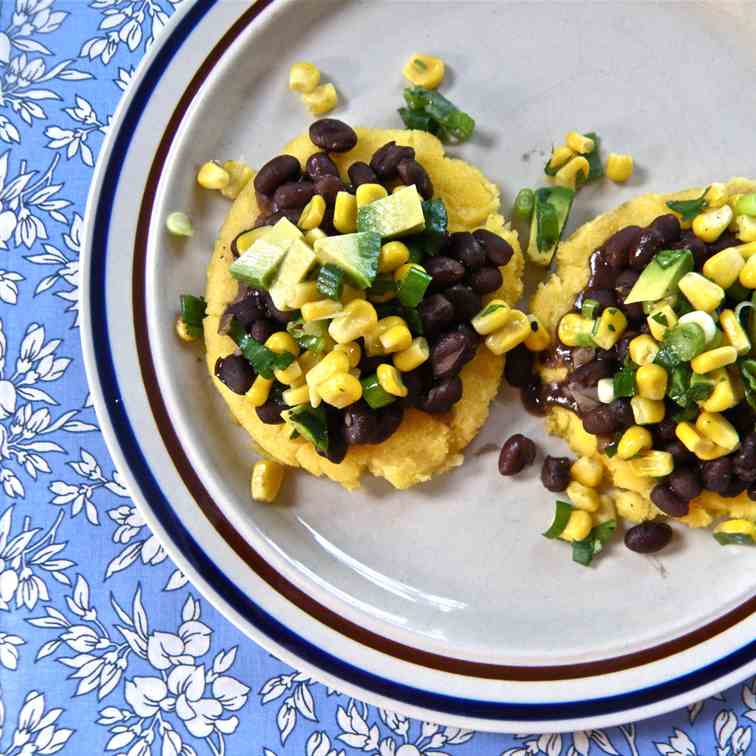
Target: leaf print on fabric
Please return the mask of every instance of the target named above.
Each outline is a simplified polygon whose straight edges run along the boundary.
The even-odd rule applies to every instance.
[[[655,743],[658,753],[664,756],[699,756],[695,745],[686,733],[679,729],[675,728],[672,735],[667,743]]]
[[[63,110],[73,121],[80,125],[73,128],[67,128],[60,125],[48,126],[44,131],[49,140],[47,147],[53,150],[65,150],[65,157],[69,160],[78,155],[84,164],[89,167],[94,167],[94,158],[92,150],[87,142],[88,138],[97,133],[103,135],[107,133],[107,124],[101,120],[88,100],[77,94],[74,105]]]
[[[27,643],[24,639],[16,635],[0,632],[0,666],[12,671],[16,670],[18,665],[19,653],[18,647]]]
[[[10,734],[7,745],[3,752],[9,756],[30,756],[35,753],[41,756],[47,756],[60,752],[75,731],[69,728],[59,727],[57,723],[63,712],[63,708],[56,708],[46,711],[45,694],[32,689],[26,696],[19,712],[16,727]],[[0,725],[2,725],[2,708],[0,704]],[[0,744],[5,740],[0,732]]]

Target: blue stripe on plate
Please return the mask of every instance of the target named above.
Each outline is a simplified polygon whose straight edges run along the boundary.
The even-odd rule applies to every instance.
[[[172,540],[175,547],[226,603],[273,641],[307,663],[351,684],[385,697],[423,708],[460,716],[494,720],[555,721],[607,715],[662,701],[706,684],[737,670],[756,658],[756,641],[701,669],[661,684],[621,695],[562,703],[522,704],[456,698],[411,687],[369,673],[326,653],[292,631],[266,612],[238,588],[206,555],[179,519],[157,483],[143,455],[124,407],[109,343],[105,288],[109,227],[117,185],[132,137],[150,98],[176,53],[217,0],[198,0],[166,40],[138,83],[134,96],[122,119],[105,172],[100,196],[94,212],[93,248],[90,277],[91,321],[97,369],[109,419],[134,478],[138,481],[141,495]]]

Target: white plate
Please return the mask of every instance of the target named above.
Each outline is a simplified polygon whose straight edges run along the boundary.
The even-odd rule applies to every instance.
[[[351,496],[331,483],[292,473],[280,507],[251,503],[247,487],[254,454],[210,384],[198,352],[181,345],[172,332],[179,292],[202,292],[211,243],[228,204],[194,184],[195,168],[210,157],[243,158],[258,166],[309,123],[302,104],[285,88],[289,64],[313,59],[339,88],[343,104],[334,114],[356,125],[397,126],[402,86],[400,68],[409,53],[418,48],[442,55],[451,68],[444,91],[476,116],[479,126],[473,142],[453,151],[478,164],[502,187],[506,207],[519,187],[543,183],[542,165],[550,144],[570,128],[598,131],[607,149],[634,153],[639,169],[623,189],[606,183],[581,191],[572,224],[642,191],[665,191],[746,173],[752,175],[756,98],[749,97],[754,67],[754,5],[341,2],[269,2],[253,4],[201,0],[181,8],[145,61],[117,113],[93,183],[87,214],[82,337],[96,408],[111,451],[149,523],[180,567],[229,619],[284,661],[360,698],[420,717],[480,729],[519,731],[585,729],[649,716],[700,698],[756,672],[755,550],[718,547],[709,533],[684,531],[679,546],[656,557],[640,557],[616,545],[589,570],[571,563],[568,548],[540,538],[554,503],[537,481],[537,465],[516,480],[498,477],[495,453],[482,453],[517,429],[531,435],[549,452],[563,451],[522,409],[512,394],[503,394],[463,467],[427,485],[399,494],[373,481]],[[187,209],[198,231],[189,242],[170,238],[162,229],[167,212]]]

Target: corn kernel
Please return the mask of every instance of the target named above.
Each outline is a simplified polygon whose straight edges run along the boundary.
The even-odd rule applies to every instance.
[[[404,383],[400,372],[393,366],[386,363],[381,363],[378,367],[376,371],[377,380],[381,387],[389,394],[400,397],[407,397],[408,390]]]
[[[381,335],[395,326],[406,325],[405,321],[400,316],[389,316],[378,321],[372,330],[363,336],[365,352],[369,356],[381,356],[386,353],[380,340]]]
[[[540,352],[548,349],[551,344],[551,338],[548,332],[536,315],[532,314],[528,316],[531,326],[531,332],[525,340],[524,344],[527,349],[533,352]]]
[[[649,364],[653,362],[659,350],[659,346],[651,336],[644,334],[634,338],[629,342],[628,349],[628,353],[632,361],[637,365],[641,366]]]
[[[739,281],[743,286],[749,289],[756,289],[756,255],[748,258],[745,263],[740,272]]]
[[[665,413],[665,405],[663,401],[644,398],[639,396],[635,396],[631,398],[631,405],[636,425],[645,425],[659,423],[664,419]]]
[[[293,386],[282,392],[282,397],[285,403],[289,406],[295,406],[309,402],[309,388],[306,383],[302,385],[294,387]]]
[[[702,212],[693,219],[692,226],[693,231],[697,237],[708,243],[716,241],[721,235],[726,230],[733,218],[733,210],[728,204],[721,207],[715,208]]]
[[[568,163],[577,154],[566,145],[562,145],[553,148],[547,167],[551,171],[556,171]]]
[[[696,455],[699,459],[707,461],[723,456],[730,452],[723,447],[720,447],[708,439],[703,437],[694,426],[687,422],[679,422],[676,427],[676,436],[690,452]]]
[[[729,204],[729,197],[725,183],[715,182],[710,185],[706,191],[705,198],[708,208],[719,208],[726,204]]]
[[[633,457],[642,451],[651,449],[653,445],[653,439],[651,433],[646,428],[636,425],[629,428],[625,431],[618,442],[617,451],[617,456],[621,459],[627,460]]]
[[[592,335],[596,321],[592,319],[583,318],[581,315],[574,313],[568,313],[561,318],[558,325],[557,332],[559,340],[567,346],[594,346]]]
[[[566,136],[566,145],[574,152],[583,155],[591,153],[595,148],[595,144],[594,140],[576,131],[570,131]]]
[[[224,162],[222,167],[230,175],[230,180],[228,184],[221,189],[221,194],[225,197],[232,200],[236,199],[240,193],[252,178],[253,173],[251,168],[245,162],[230,160]]]
[[[362,395],[362,385],[359,379],[347,372],[343,372],[334,375],[317,386],[317,390],[323,401],[332,406],[342,409],[361,399]]]
[[[632,156],[628,154],[609,153],[606,165],[606,174],[609,179],[616,183],[623,183],[630,179],[633,173],[634,165]]]
[[[602,523],[617,519],[617,514],[614,502],[611,496],[607,494],[599,494],[600,503],[599,510],[593,514],[593,518],[596,524],[602,524]]]
[[[321,240],[319,239],[327,238],[327,234],[323,230],[319,228],[313,228],[306,231],[304,235],[304,240],[309,246],[313,247],[316,241]]]
[[[391,273],[405,265],[408,261],[410,256],[410,252],[407,246],[403,242],[397,241],[391,241],[382,245],[379,258],[379,272],[384,273]]]
[[[663,477],[672,473],[674,469],[674,461],[671,453],[662,451],[647,451],[630,461],[630,466],[634,474],[640,477]]]
[[[585,181],[590,171],[590,166],[586,158],[579,156],[572,159],[557,172],[554,178],[557,185],[568,188],[575,189],[579,180]]]
[[[393,355],[393,362],[396,368],[402,372],[410,372],[418,367],[429,359],[429,346],[427,341],[423,336],[413,338],[410,347]]]
[[[532,333],[530,322],[528,318],[523,312],[514,309],[509,311],[509,316],[504,326],[487,336],[485,340],[485,344],[492,353],[497,355],[501,355],[511,350],[523,342]]]
[[[176,211],[170,213],[166,219],[166,230],[172,235],[189,237],[193,236],[194,231],[192,222],[189,216],[185,212]]]
[[[593,522],[589,512],[578,509],[574,509],[571,513],[566,526],[560,535],[560,539],[571,542],[584,540],[590,533],[593,526]]]
[[[665,304],[653,309],[647,318],[647,321],[651,334],[656,341],[662,342],[668,329],[674,327],[678,321],[677,315],[669,304]]]
[[[725,309],[720,314],[720,322],[725,338],[725,343],[736,349],[738,355],[744,355],[750,352],[751,346],[750,340],[735,314],[733,310]]]
[[[737,405],[741,398],[741,391],[738,391],[731,377],[726,369],[720,369],[709,374],[709,377],[715,379],[716,382],[712,393],[706,400],[699,402],[699,406],[705,411],[710,412],[722,412]]]
[[[335,345],[334,350],[344,352],[348,357],[350,368],[355,368],[361,360],[362,350],[358,342],[354,341],[344,343]]]
[[[755,255],[756,255],[756,241],[752,241],[754,242],[750,242],[737,245],[734,247],[741,255],[746,260]]]
[[[714,529],[713,533],[740,534],[751,537],[751,539],[756,540],[756,523],[746,519],[740,518],[733,518],[719,523]]]
[[[570,468],[572,479],[590,488],[596,488],[600,485],[603,475],[603,465],[597,460],[590,457],[584,456],[577,459]]]
[[[735,219],[738,239],[744,242],[756,242],[756,217],[740,215]]]
[[[328,330],[329,334],[337,344],[344,344],[366,336],[376,327],[378,320],[377,314],[373,305],[363,299],[356,299],[344,306],[342,314],[331,322]]]
[[[440,58],[418,53],[413,53],[403,68],[402,72],[405,78],[416,86],[420,86],[429,89],[435,89],[439,86],[443,79],[445,71],[444,61]]]
[[[356,231],[357,204],[355,196],[345,191],[339,191],[336,196],[334,208],[334,214],[333,223],[336,230],[343,234],[352,233]]]
[[[723,346],[718,348],[710,350],[699,355],[691,360],[691,367],[696,374],[705,374],[717,369],[734,363],[737,359],[737,351],[731,346]]]
[[[617,489],[612,494],[617,511],[620,517],[636,524],[650,519],[652,515],[652,504],[649,499],[634,491]]]
[[[376,183],[364,183],[357,187],[355,195],[356,201],[356,205],[358,209],[375,201],[388,196],[388,192],[383,185]]]
[[[290,334],[285,331],[280,331],[272,334],[265,342],[265,346],[275,353],[280,354],[287,352],[293,354],[296,358],[300,353],[300,347]]]
[[[310,231],[319,227],[323,220],[325,214],[326,206],[325,200],[321,195],[315,194],[305,206],[301,213],[297,224],[299,228],[305,231]]]
[[[343,305],[337,301],[329,299],[323,299],[302,305],[301,309],[302,319],[306,322],[333,318],[344,309]]]
[[[573,479],[568,485],[566,489],[567,495],[576,508],[589,512],[595,512],[599,507],[599,496],[596,490]]]
[[[225,188],[230,182],[231,178],[229,174],[220,164],[215,161],[208,161],[201,166],[196,177],[197,182],[202,188],[214,190],[219,190]]]
[[[254,465],[251,480],[251,495],[254,500],[268,503],[272,503],[278,495],[283,481],[284,473],[284,465],[272,460],[263,460],[258,462]]]
[[[289,74],[289,89],[303,94],[307,94],[313,92],[320,82],[320,71],[314,64],[307,62],[300,62],[292,65]]]
[[[334,84],[330,83],[318,85],[310,92],[302,95],[301,99],[313,115],[319,115],[324,114],[332,110],[337,105],[338,97]]]
[[[256,407],[261,406],[267,402],[273,383],[273,379],[268,379],[258,374],[250,388],[246,393],[245,397],[251,406]]]
[[[695,308],[704,312],[711,313],[719,307],[724,298],[725,293],[722,287],[699,274],[694,272],[690,272],[683,276],[678,283],[678,287]]]
[[[743,256],[738,252],[736,247],[731,247],[718,252],[706,261],[703,267],[703,274],[709,279],[725,289],[729,288],[736,282],[741,271],[745,264]]]
[[[397,325],[380,335],[379,339],[384,349],[385,354],[400,352],[410,347],[412,343],[412,335],[406,325]]]
[[[483,335],[487,335],[504,326],[509,318],[510,308],[508,304],[502,300],[498,299],[493,299],[471,320],[471,324],[478,334]]]
[[[175,329],[179,339],[187,343],[195,341],[199,338],[199,333],[189,327],[187,323],[180,317],[177,317],[175,325]]]
[[[706,438],[715,444],[724,448],[730,451],[734,450],[740,443],[738,432],[730,422],[721,415],[717,413],[702,412],[696,420],[696,429]]]
[[[638,393],[641,397],[654,400],[663,400],[666,394],[668,379],[667,371],[661,366],[654,364],[647,364],[638,368],[636,375],[636,384],[638,389]]]
[[[596,345],[603,349],[609,350],[618,342],[625,331],[627,327],[628,322],[626,317],[622,311],[613,307],[607,307],[601,314],[599,318],[592,337]]]
[[[316,388],[321,384],[337,373],[348,373],[350,367],[348,358],[344,352],[334,351],[329,353],[319,362],[306,373],[306,381],[308,386],[312,388]]]
[[[346,305],[357,299],[363,300],[366,299],[365,291],[356,288],[347,284],[343,285],[341,300],[342,304]]]
[[[305,304],[318,301],[322,296],[318,290],[316,281],[305,281],[294,285],[287,299],[287,305],[294,309],[301,309]]]

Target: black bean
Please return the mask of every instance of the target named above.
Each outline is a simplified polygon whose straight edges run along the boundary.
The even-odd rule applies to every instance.
[[[505,365],[505,377],[509,385],[519,388],[523,388],[530,384],[533,378],[533,353],[521,344],[507,353]]]
[[[279,186],[284,183],[290,181],[295,180],[299,177],[301,170],[299,161],[296,157],[289,155],[279,155],[268,162],[258,171],[254,179],[254,187],[256,191],[266,195],[272,195]]]
[[[468,347],[474,351],[483,339],[473,328],[470,323],[464,322],[459,324],[458,323],[456,330],[464,334],[468,344]]]
[[[464,266],[460,262],[449,257],[439,255],[427,258],[424,262],[424,266],[428,274],[432,276],[432,281],[430,287],[432,291],[440,291],[460,282],[464,278],[465,270]]]
[[[418,307],[418,311],[422,322],[424,333],[428,336],[432,337],[440,333],[454,321],[455,317],[455,309],[447,297],[441,294],[434,294],[422,300]]]
[[[748,405],[741,403],[735,408],[724,412],[725,417],[732,423],[746,444],[746,438],[753,430],[756,424],[756,414]],[[746,445],[750,445],[749,441]]]
[[[676,466],[679,465],[694,464],[698,461],[694,454],[689,451],[679,440],[674,440],[664,445],[663,450],[671,454]]]
[[[650,225],[650,228],[658,232],[661,238],[661,243],[665,246],[676,242],[680,239],[681,231],[680,221],[677,216],[672,213],[668,213],[657,217]]]
[[[296,225],[301,214],[301,209],[282,209],[269,214],[258,216],[254,227],[257,228],[263,226],[271,226],[273,225],[283,218],[287,218],[291,222]]]
[[[620,429],[627,428],[635,424],[634,415],[629,398],[620,398],[614,400],[611,404],[607,405],[611,410]]]
[[[470,284],[474,290],[481,295],[491,293],[497,290],[503,284],[503,277],[498,267],[484,267],[473,272],[470,276]]]
[[[623,302],[630,292],[640,275],[637,271],[626,269],[619,273],[616,279],[614,290],[619,301]]]
[[[458,260],[471,270],[476,270],[482,267],[486,261],[486,254],[482,246],[470,232],[457,232],[451,234],[446,250],[449,255]]]
[[[271,335],[280,329],[279,325],[268,319],[262,318],[253,322],[249,328],[249,335],[257,341],[264,344]]]
[[[509,476],[517,474],[525,468],[533,463],[536,455],[536,448],[534,442],[529,438],[521,434],[514,434],[505,442],[501,449],[498,465],[500,474],[504,476]]]
[[[624,542],[627,548],[637,553],[645,554],[657,552],[667,546],[671,539],[673,534],[672,528],[666,523],[662,522],[644,522],[630,528],[625,535]]]
[[[670,417],[665,417],[661,422],[656,425],[653,429],[658,438],[665,442],[672,442],[677,440],[676,433],[676,428],[677,422]]]
[[[629,248],[636,244],[641,233],[641,228],[633,225],[625,227],[609,237],[603,245],[603,256],[608,266],[616,271],[626,267],[628,263]]]
[[[547,456],[543,463],[541,471],[541,479],[542,483],[547,490],[554,492],[560,492],[565,490],[571,481],[570,469],[573,461],[566,457],[559,457]]]
[[[404,401],[406,406],[420,408],[421,400],[424,395],[428,392],[433,384],[433,376],[431,366],[427,362],[414,370],[402,374],[402,378],[408,391],[408,394]]]
[[[296,311],[292,310],[287,311],[279,310],[273,302],[268,292],[265,293],[266,308],[270,318],[278,323],[283,324],[287,323],[296,318]]]
[[[681,517],[687,515],[689,511],[689,503],[678,496],[671,489],[666,483],[658,483],[652,490],[650,497],[652,501],[660,510],[673,517]]]
[[[667,478],[667,483],[674,494],[675,494],[685,501],[689,501],[697,497],[703,489],[698,471],[692,468],[678,468]]]
[[[735,474],[740,478],[749,483],[756,481],[756,433],[750,433],[743,438],[740,448],[733,458],[733,466]]]
[[[628,354],[629,345],[633,338],[634,338],[638,335],[638,331],[626,331],[622,338],[620,340],[615,346],[616,352],[616,357],[618,362],[624,362]]]
[[[747,490],[747,494],[748,498],[752,501],[756,501],[756,484],[752,483]]]
[[[312,123],[309,129],[309,136],[313,144],[328,152],[346,152],[354,148],[357,143],[357,134],[349,125],[337,119],[331,118],[322,118]]]
[[[444,294],[445,298],[452,304],[455,318],[461,322],[468,322],[480,312],[482,305],[480,296],[474,292],[471,288],[462,284],[457,284],[445,290]]]
[[[732,232],[726,231],[715,241],[706,244],[707,254],[709,257],[725,249],[742,243]]]
[[[317,178],[314,183],[315,193],[324,197],[329,206],[335,203],[337,192],[347,190],[342,181],[336,176],[325,175]]]
[[[663,246],[664,242],[661,233],[651,228],[647,228],[641,233],[636,243],[629,248],[629,263],[630,267],[638,271],[643,270],[653,258],[656,253]]]
[[[442,335],[431,349],[430,360],[435,378],[442,379],[457,375],[471,358],[469,345],[465,334],[459,331],[452,331]]]
[[[281,412],[290,408],[284,402],[270,397],[266,403],[256,408],[256,412],[262,423],[269,424],[281,424],[285,421],[281,416]]]
[[[724,498],[733,498],[738,496],[748,488],[749,483],[746,481],[736,477],[733,477],[729,485],[726,490],[719,494]]]
[[[490,263],[495,266],[504,266],[510,261],[513,255],[513,248],[507,241],[498,235],[486,229],[482,228],[474,231],[473,235],[483,248]]]
[[[224,316],[233,317],[244,329],[248,329],[254,321],[266,317],[265,300],[260,290],[247,288],[242,286],[236,298],[226,309]]]
[[[593,288],[608,289],[614,288],[617,274],[617,270],[610,267],[599,251],[592,255],[589,261],[591,275],[588,282],[588,286]]]
[[[732,478],[732,462],[730,458],[726,457],[705,462],[702,466],[702,476],[704,487],[709,490],[719,493],[725,492],[730,485]]]
[[[611,405],[602,405],[586,413],[582,418],[582,423],[586,432],[596,435],[603,434],[612,434],[621,427],[612,409]]]
[[[331,175],[339,177],[339,169],[330,157],[326,152],[318,152],[309,157],[306,164],[305,171],[308,176],[313,179],[326,175]]]
[[[424,199],[431,199],[433,196],[434,188],[430,177],[422,165],[414,159],[405,159],[400,162],[397,168],[397,172],[400,180],[407,186],[415,185],[417,190]]]
[[[283,184],[277,188],[273,196],[273,202],[276,210],[300,209],[306,205],[315,193],[315,187],[313,183],[309,181],[301,181],[299,182],[288,182]]]
[[[461,399],[463,386],[459,375],[446,379],[433,386],[421,399],[420,408],[431,414],[442,413],[448,411],[455,403]]]
[[[397,171],[399,164],[403,160],[415,159],[415,153],[414,149],[410,147],[397,145],[394,141],[390,141],[377,150],[372,157],[370,162],[370,166],[377,176],[383,180],[389,180],[397,177]]]
[[[575,305],[580,306],[585,300],[590,299],[599,303],[598,313],[602,312],[604,308],[613,307],[617,307],[617,299],[614,291],[610,289],[601,289],[590,287],[584,289]]]
[[[349,179],[352,185],[355,189],[362,184],[371,183],[378,183],[378,179],[372,168],[368,164],[358,161],[351,164],[348,170]]]
[[[602,360],[596,359],[592,361],[584,364],[574,370],[569,374],[568,381],[571,386],[576,386],[582,388],[589,388],[597,385],[598,381],[611,375],[615,372],[615,366],[612,360]]]
[[[362,376],[371,375],[376,372],[378,366],[387,360],[382,356],[369,356],[363,351],[360,362],[358,366]]]
[[[320,456],[324,457],[334,464],[340,464],[346,456],[348,451],[348,445],[345,437],[342,411],[331,406],[325,405],[326,418],[328,433],[328,446],[327,451],[316,450]]]
[[[255,378],[255,371],[247,360],[243,356],[231,354],[226,357],[219,357],[216,362],[214,368],[215,376],[232,391],[237,394],[245,394],[251,386]]]
[[[377,411],[377,425],[373,436],[370,443],[375,444],[382,443],[397,431],[402,422],[404,410],[401,402],[395,402],[384,407]]]

